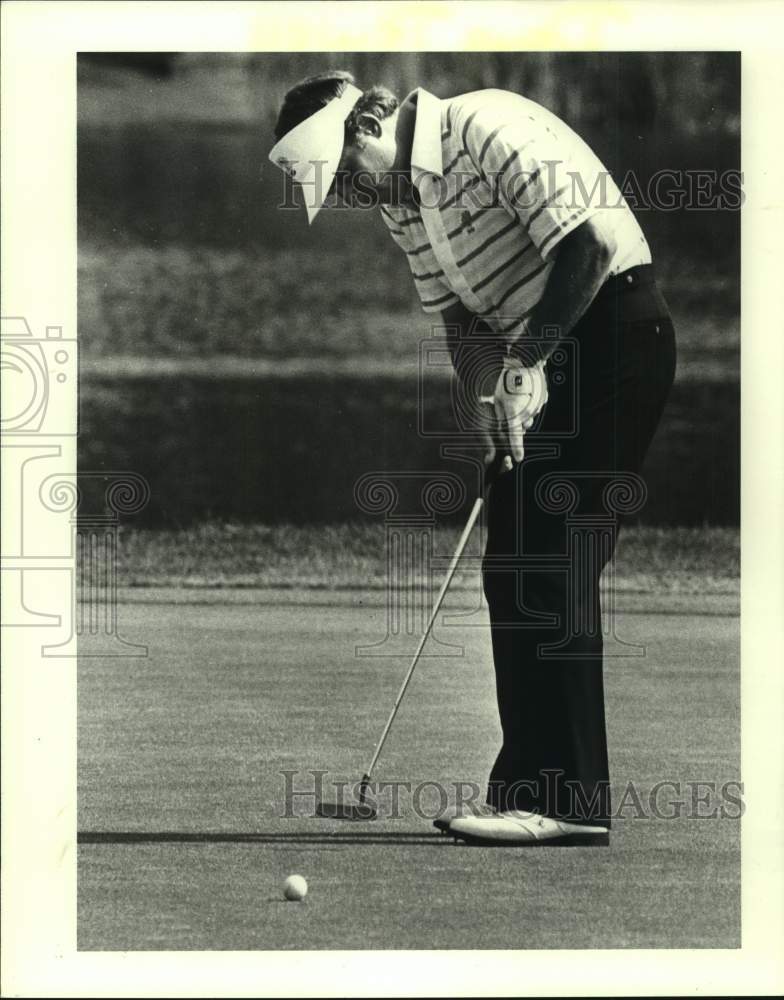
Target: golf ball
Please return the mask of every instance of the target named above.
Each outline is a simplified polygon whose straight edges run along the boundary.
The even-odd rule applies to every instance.
[[[305,878],[299,875],[290,875],[285,881],[283,891],[286,899],[292,901],[300,901],[307,895],[308,887]]]

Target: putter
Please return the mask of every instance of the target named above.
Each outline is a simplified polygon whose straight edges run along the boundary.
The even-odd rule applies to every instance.
[[[430,615],[426,628],[418,644],[410,666],[407,672],[369,764],[360,781],[357,803],[331,802],[320,802],[315,810],[319,816],[326,818],[354,820],[369,820],[377,818],[377,810],[366,798],[372,774],[431,631],[467,543],[484,504],[484,494],[495,479],[512,468],[512,459],[497,448],[495,458],[485,473],[483,493],[475,500]],[[481,397],[480,402],[492,405],[492,397]],[[500,443],[498,436],[494,434],[496,445]]]

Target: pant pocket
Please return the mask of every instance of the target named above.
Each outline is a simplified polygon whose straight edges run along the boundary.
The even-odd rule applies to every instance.
[[[658,398],[662,405],[673,383],[676,367],[676,346],[674,325],[670,316],[665,313],[650,318],[628,322],[622,325],[621,333],[625,346],[629,347],[636,363],[636,379],[646,387],[654,399]]]

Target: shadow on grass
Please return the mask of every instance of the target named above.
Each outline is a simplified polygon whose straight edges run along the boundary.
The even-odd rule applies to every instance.
[[[443,843],[445,838],[439,833],[393,832],[374,832],[358,833],[353,828],[351,832],[334,832],[322,831],[310,833],[293,832],[289,833],[208,832],[162,831],[158,832],[137,831],[131,832],[97,831],[80,831],[77,835],[77,843],[81,845],[111,844],[115,845],[157,843],[184,843],[188,844],[207,843],[308,844],[353,844],[370,843],[405,844],[409,843],[432,844]]]

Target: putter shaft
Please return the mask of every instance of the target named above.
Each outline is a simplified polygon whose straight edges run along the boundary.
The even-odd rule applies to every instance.
[[[367,785],[403,698],[412,677],[422,651],[428,638],[470,535],[483,506],[483,498],[479,497],[475,501],[466,525],[462,533],[445,578],[435,602],[426,628],[419,642],[411,664],[402,684],[389,717],[377,745],[371,761],[363,777],[360,787],[360,801],[363,802]]]

